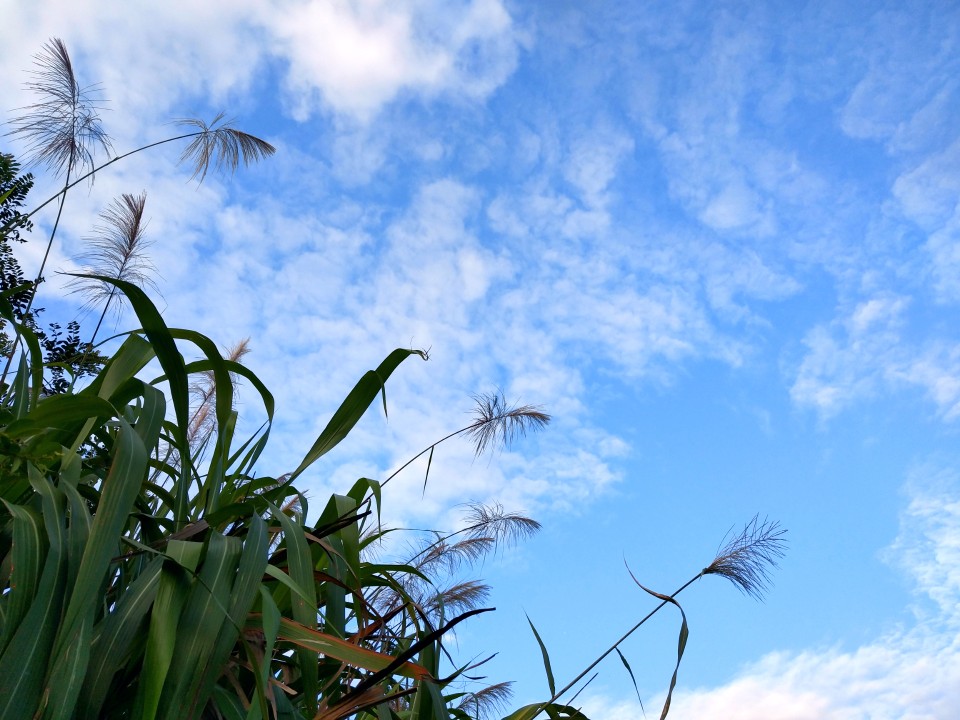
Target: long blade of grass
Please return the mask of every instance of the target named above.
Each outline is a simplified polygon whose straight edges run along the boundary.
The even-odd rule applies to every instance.
[[[426,360],[425,352],[416,350],[396,349],[374,370],[368,371],[351,391],[338,409],[295,471],[291,475],[291,480],[295,479],[310,465],[342,441],[366,411],[375,398],[384,390],[386,381],[397,367],[406,359],[412,355],[417,355]]]
[[[242,544],[239,538],[224,536],[218,533],[209,533],[207,541],[206,553],[181,615],[176,647],[176,660],[167,679],[157,717],[169,720],[182,720],[199,717],[207,698],[198,696],[198,689],[205,669],[211,660],[217,638],[228,617],[231,589],[238,570],[238,564],[242,551]],[[219,678],[222,667],[209,669]]]
[[[634,685],[638,700],[641,706],[641,710],[645,713],[636,680],[630,665],[625,657],[618,647],[615,649],[621,661],[628,673]]]
[[[129,586],[124,591],[113,610],[95,627],[90,649],[90,663],[78,704],[78,715],[81,720],[94,720],[99,717],[115,674],[127,662],[136,641],[147,633],[145,626],[149,620],[150,610],[157,596],[164,561],[163,557],[155,557]]]
[[[146,450],[139,436],[124,419],[118,418],[119,431],[115,441],[112,464],[103,484],[99,503],[78,573],[76,584],[72,590],[55,648],[57,652],[76,644],[83,625],[96,606],[100,588],[117,547],[117,540],[121,536],[146,474],[148,457]]]
[[[317,601],[312,556],[301,528],[283,512],[271,504],[271,513],[280,523],[283,533],[287,556],[288,571],[292,581],[297,584],[303,593],[303,597],[291,596],[292,617],[299,624],[311,630],[315,630],[317,623]],[[307,700],[307,709],[309,713],[316,714],[319,691],[317,662],[315,655],[301,646],[296,655],[303,684],[303,692]]]
[[[63,435],[71,435],[79,430],[82,424],[91,418],[102,420],[116,416],[116,409],[107,401],[97,397],[80,395],[61,394],[48,397],[38,404],[36,408],[23,418],[10,423],[5,431],[6,436],[17,439],[30,436],[46,430],[59,431]]]
[[[364,648],[323,632],[306,627],[289,618],[281,617],[277,640],[291,643],[312,653],[316,663],[316,652],[359,668],[378,672],[396,663],[396,657]],[[394,671],[401,676],[416,679],[427,677],[428,673],[424,668],[410,661],[403,661]],[[257,615],[252,613],[248,620],[247,627],[256,627]]]
[[[5,691],[0,697],[0,720],[15,720],[32,717],[40,699],[47,668],[59,623],[66,582],[66,557],[63,497],[56,492],[45,492],[44,487],[50,483],[30,464],[31,483],[41,496],[43,525],[48,538],[48,549],[38,587],[29,609],[0,658],[0,678],[3,678]]]
[[[149,631],[138,686],[138,693],[135,704],[135,716],[144,720],[152,720],[157,714],[162,692],[174,656],[181,614],[187,599],[190,586],[190,576],[199,563],[203,544],[172,539],[168,544],[156,595],[151,612]]]
[[[261,584],[259,590],[261,601],[261,614],[263,641],[262,658],[258,667],[255,658],[251,657],[251,664],[254,668],[256,687],[256,696],[246,719],[251,720],[258,717],[266,720],[268,716],[267,704],[272,695],[269,683],[274,650],[280,626],[281,617],[280,612],[267,587]],[[259,715],[254,713],[259,708]],[[245,645],[249,648],[249,642]]]
[[[106,276],[89,275],[83,276],[114,285],[123,292],[135,313],[163,371],[169,386],[176,422],[173,428],[174,436],[174,446],[184,460],[189,457],[189,444],[187,436],[189,421],[189,393],[188,380],[184,361],[169,330],[156,307],[139,287],[131,283]],[[177,503],[173,509],[175,522],[186,524],[189,495],[189,463],[182,462],[176,488],[173,493]]]
[[[556,696],[556,690],[554,677],[547,649],[538,632],[527,614],[527,619],[537,641],[541,651],[551,697]]]
[[[667,696],[661,713],[660,720],[664,720],[667,716],[669,711],[672,698],[672,693],[675,688],[677,680],[679,668],[688,638],[689,632],[686,616],[682,608],[676,599],[668,595],[662,594],[652,590],[644,586],[638,582],[631,572],[631,576],[636,584],[649,594],[665,602],[671,603],[677,607],[681,614],[682,618],[682,622],[678,640],[678,657],[669,687]]]
[[[241,552],[234,581],[229,593],[228,613],[208,659],[204,664],[199,682],[195,683],[192,695],[195,706],[199,706],[200,701],[212,693],[214,686],[227,662],[231,651],[235,645],[246,618],[257,596],[268,560],[267,553],[269,543],[266,524],[259,516],[253,515],[250,520],[250,525]]]
[[[46,551],[41,518],[32,509],[15,505],[4,500],[3,503],[11,518],[8,522],[12,524],[11,572],[8,592],[4,598],[5,616],[0,641],[0,656],[33,604]]]

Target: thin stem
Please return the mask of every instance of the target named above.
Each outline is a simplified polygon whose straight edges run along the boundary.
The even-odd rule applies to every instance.
[[[115,286],[110,292],[100,317],[89,342],[92,347],[96,337],[108,311],[108,309],[116,291]]]
[[[542,705],[541,708],[551,704],[557,700],[582,679],[657,612],[670,602],[668,600],[664,600],[631,628],[602,654],[578,675]],[[701,571],[670,595],[671,600],[696,581],[705,574]],[[539,715],[541,709],[531,720]]]
[[[37,293],[37,288],[42,279],[44,269],[49,256],[65,203],[67,192],[72,185],[70,182],[70,173],[73,162],[71,153],[71,160],[67,168],[64,187],[56,197],[61,197],[57,214],[39,270],[33,286],[33,291],[31,295],[24,314],[29,313]],[[31,213],[26,217],[30,217]]]
[[[417,454],[412,457],[395,471],[381,483],[381,487],[383,487],[394,478],[415,461],[444,442],[458,435],[474,429],[475,423],[451,433],[430,445]]]
[[[508,448],[517,434],[525,434],[529,426],[536,430],[550,423],[550,416],[544,413],[536,406],[526,405],[518,407],[508,405],[500,393],[491,395],[481,395],[475,396],[476,405],[473,422],[433,443],[411,458],[382,482],[381,488],[416,460],[425,454],[432,451],[440,444],[462,433],[469,433],[473,435],[475,454],[478,458],[485,450],[496,446]]]
[[[135,149],[114,157],[102,164],[96,167],[67,185],[59,192],[45,201],[25,216],[28,219],[51,202],[55,200],[76,185],[89,178],[99,171],[120,160],[145,150],[167,143],[204,134],[204,130],[177,136],[154,142]]]
[[[56,198],[61,198],[58,210],[43,258],[23,315],[25,319],[32,308],[36,295],[38,286],[41,281],[44,269],[49,256],[65,203],[67,190],[72,186],[69,180],[75,152],[71,150],[70,160],[67,165],[64,188],[59,193],[49,200],[45,204]],[[20,347],[21,339],[18,333],[15,340],[7,356],[0,384],[5,384],[11,367],[13,358]],[[28,218],[34,214],[35,210],[26,216]]]

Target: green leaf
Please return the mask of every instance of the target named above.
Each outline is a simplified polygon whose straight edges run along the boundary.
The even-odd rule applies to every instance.
[[[614,647],[621,661],[628,673],[634,685],[638,700],[641,706],[641,710],[643,710],[643,704],[639,692],[638,686],[631,668],[627,660],[618,647]]]
[[[280,523],[283,533],[289,574],[292,581],[298,586],[302,593],[291,598],[293,619],[303,626],[312,630],[316,627],[318,606],[314,578],[314,568],[311,553],[305,538],[303,528],[294,523],[286,514],[271,504],[270,509],[272,514]],[[306,699],[308,714],[316,714],[319,691],[318,678],[318,669],[316,658],[307,650],[300,648],[297,653],[297,659],[303,683],[303,693]]]
[[[239,538],[224,536],[218,533],[209,533],[207,543],[206,553],[181,615],[177,634],[176,661],[172,666],[160,702],[158,717],[173,720],[198,717],[208,698],[199,696],[198,691],[204,670],[210,662],[216,643],[229,612],[230,595],[243,547]],[[219,678],[221,668],[212,668]]]
[[[73,441],[72,435],[78,432],[83,424],[89,419],[105,419],[114,417],[117,413],[114,407],[108,402],[100,398],[89,396],[65,394],[51,396],[43,400],[26,416],[9,424],[5,433],[12,438],[23,438],[50,429],[71,435],[70,439],[64,438],[65,444]]]
[[[524,706],[516,710],[512,713],[504,718],[503,720],[532,720],[538,715],[539,715],[543,707],[543,703],[537,703]]]
[[[273,654],[281,619],[280,611],[266,586],[261,584],[259,588],[261,600],[261,615],[263,639],[262,658],[258,660],[251,651],[249,643],[245,643],[251,665],[255,668],[256,696],[252,701],[247,720],[265,720],[269,717],[267,703],[272,694],[269,684]]]
[[[163,563],[156,596],[152,609],[145,653],[138,685],[135,716],[143,720],[150,720],[156,716],[165,682],[173,659],[179,633],[180,619],[191,585],[191,575],[199,563],[202,551],[202,543],[172,540],[167,545],[167,560]]]
[[[151,608],[158,593],[164,561],[164,557],[158,556],[153,559],[125,589],[111,612],[107,614],[95,628],[90,648],[90,660],[78,707],[79,718],[83,720],[96,720],[101,714],[101,708],[108,694],[114,676],[127,661],[133,651],[134,644],[148,633],[146,629]]]
[[[114,278],[96,275],[84,275],[86,277],[116,286],[125,295],[136,315],[168,382],[176,420],[173,443],[182,458],[189,458],[189,442],[187,436],[187,429],[189,425],[189,389],[185,363],[170,332],[157,309],[144,292],[134,284]],[[177,505],[173,508],[175,522],[186,523],[189,494],[189,463],[183,461],[174,493]]]
[[[243,545],[229,597],[228,613],[208,659],[202,667],[200,679],[192,694],[195,706],[202,707],[201,702],[213,692],[214,685],[221,675],[258,593],[267,563],[268,542],[266,523],[258,516],[253,516]]]
[[[5,609],[2,632],[0,632],[0,653],[1,655],[34,602],[41,569],[46,553],[46,545],[40,517],[30,508],[18,506],[2,501],[12,519],[12,571],[9,584],[9,590],[4,599]]]
[[[147,452],[139,436],[121,417],[117,421],[119,428],[113,450],[113,461],[107,476],[103,482],[100,500],[77,576],[76,585],[72,589],[55,648],[55,653],[62,652],[65,648],[75,646],[84,630],[84,625],[92,620],[92,615],[99,602],[100,591],[111,560],[118,550],[119,541],[145,476],[147,467]]]
[[[356,385],[335,413],[298,467],[291,475],[291,480],[295,479],[310,465],[342,441],[366,411],[377,395],[383,391],[386,381],[403,360],[415,354],[426,360],[426,354],[417,350],[396,349],[374,370],[368,371]]]
[[[53,644],[59,624],[67,575],[64,519],[65,515],[61,494],[32,465],[28,465],[31,483],[41,496],[43,524],[47,534],[49,547],[36,593],[26,614],[0,658],[0,678],[3,678],[4,691],[0,696],[0,720],[19,720],[33,717],[39,703]]]
[[[682,618],[682,622],[678,640],[678,657],[669,687],[668,693],[661,713],[660,720],[664,720],[667,716],[669,711],[672,698],[672,693],[675,688],[677,680],[679,668],[688,638],[689,633],[687,621],[684,610],[674,597],[656,592],[644,586],[638,582],[631,572],[631,576],[639,587],[649,594],[665,602],[671,603],[677,607],[681,614]]]
[[[556,693],[555,682],[547,649],[533,623],[527,614],[528,622],[540,647],[541,651],[551,697],[555,697]]]

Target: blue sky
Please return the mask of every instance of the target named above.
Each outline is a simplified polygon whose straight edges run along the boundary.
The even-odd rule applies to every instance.
[[[413,453],[466,421],[472,394],[500,387],[511,400],[543,405],[555,418],[549,429],[488,460],[473,461],[469,446],[450,444],[435,456],[425,497],[416,471],[393,482],[384,501],[395,523],[455,528],[462,501],[498,501],[544,522],[540,536],[485,562],[498,613],[480,618],[456,638],[466,656],[499,650],[490,679],[516,679],[517,704],[544,698],[546,686],[525,610],[551,649],[558,682],[570,677],[652,607],[623,565],[649,586],[669,593],[711,560],[725,533],[760,513],[789,527],[790,546],[765,603],[757,604],[718,578],[705,578],[682,596],[692,630],[671,718],[947,718],[960,703],[960,453],[956,450],[960,417],[960,11],[950,3],[658,3],[377,0],[233,0],[152,4],[42,0],[8,3],[0,31],[0,96],[7,112],[30,101],[22,86],[32,57],[51,36],[65,40],[83,82],[102,84],[105,123],[119,151],[170,135],[169,119],[228,112],[240,127],[277,145],[278,155],[255,168],[190,184],[173,148],[136,157],[100,175],[90,192],[74,193],[54,263],[71,271],[100,209],[119,193],[145,190],[164,314],[171,325],[198,328],[225,345],[251,336],[250,365],[278,395],[278,420],[265,473],[292,469],[354,380],[395,347],[430,347],[431,361],[406,364],[389,384],[390,420],[370,414],[342,448],[307,479],[316,502],[360,476],[383,477]],[[648,713],[662,700],[675,656],[678,619],[666,612],[625,646]],[[629,678],[614,658],[578,700],[592,718],[634,718],[640,710]],[[55,276],[44,300],[51,314],[71,315]]]

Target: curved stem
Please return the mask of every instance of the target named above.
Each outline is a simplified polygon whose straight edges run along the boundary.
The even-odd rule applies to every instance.
[[[29,219],[46,206],[57,199],[61,199],[57,215],[38,275],[37,283],[42,274],[52,246],[53,239],[59,223],[65,200],[66,193],[76,185],[93,176],[101,170],[118,161],[145,150],[164,144],[204,134],[204,130],[176,136],[148,144],[114,157],[72,181],[69,180],[69,168],[72,164],[68,164],[68,170],[64,187],[57,193],[36,207],[23,218]],[[7,357],[4,369],[0,381],[0,385],[4,384],[9,373],[13,358],[19,346],[19,337]],[[27,307],[26,313],[30,310],[36,294],[36,282]]]
[[[93,333],[89,342],[90,345],[93,346],[95,339],[104,320],[115,292],[116,288],[112,288],[110,293],[106,302],[103,310]]]
[[[578,682],[582,679],[621,644],[627,639],[648,620],[668,603],[668,600],[664,600],[631,628],[603,653],[578,675],[565,686],[554,694],[549,700],[542,704],[541,708],[553,703],[568,691]],[[704,575],[701,571],[670,595],[671,600]],[[542,708],[536,715],[532,716],[531,720],[538,715]]]
[[[87,173],[65,186],[62,190],[42,203],[25,216],[28,219],[51,202],[52,202],[76,185],[91,177],[96,173],[118,161],[145,150],[164,144],[204,134],[204,131],[198,131],[165,139],[148,144],[114,157],[101,165],[94,168]]]
[[[72,164],[71,158],[71,165],[68,165],[64,188],[55,197],[61,198],[55,220],[41,264],[34,282],[31,295],[24,314],[29,313],[36,296],[38,286],[42,279],[43,274],[59,224],[65,204],[66,197],[66,193],[73,184],[70,183],[70,168]]]
[[[29,314],[36,296],[38,286],[42,279],[43,272],[51,250],[53,242],[64,208],[67,190],[72,186],[70,182],[70,174],[73,163],[73,152],[71,151],[70,161],[67,165],[64,188],[53,198],[60,198],[57,215],[49,238],[41,264],[32,288],[28,302],[23,314],[24,319]],[[20,339],[19,334],[7,356],[0,384],[5,383],[16,352],[20,347]],[[33,212],[27,215],[28,219]]]
[[[430,445],[412,457],[402,465],[381,483],[382,488],[391,480],[415,461],[444,442],[475,427],[475,423],[451,433]]]

